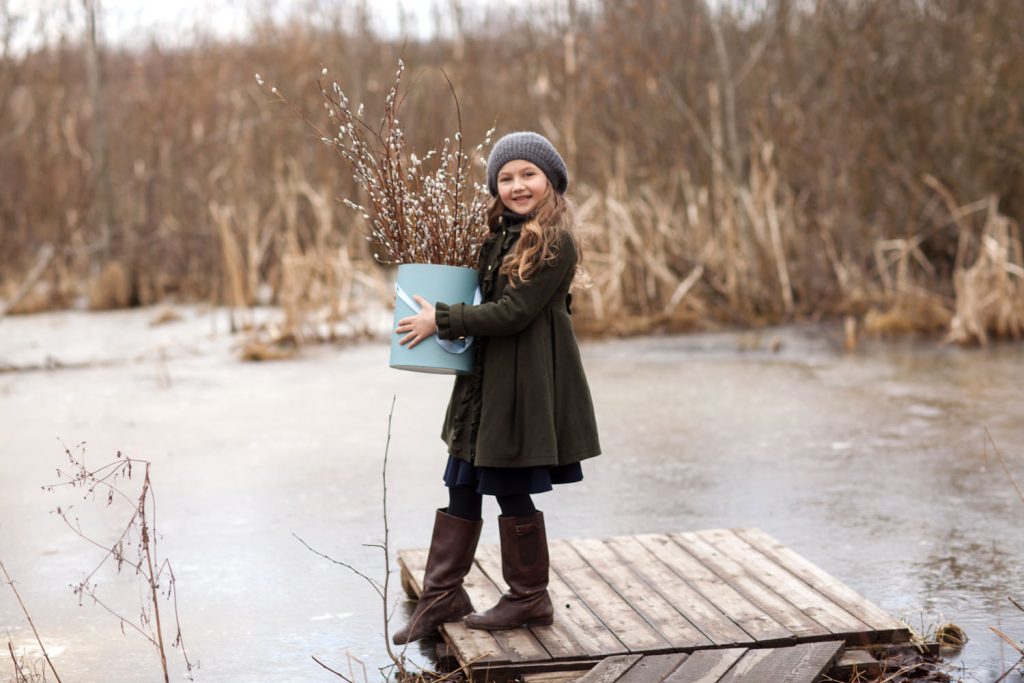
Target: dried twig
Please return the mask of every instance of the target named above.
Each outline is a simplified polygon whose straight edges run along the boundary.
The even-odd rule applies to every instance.
[[[151,462],[125,456],[119,451],[116,460],[95,469],[89,469],[86,464],[84,442],[76,445],[77,455],[65,445],[64,450],[72,469],[68,473],[58,468],[57,475],[63,481],[43,487],[50,492],[65,487],[85,490],[84,498],[95,500],[98,492],[109,507],[117,501],[131,506],[132,512],[119,537],[110,545],[97,542],[82,530],[77,517],[71,518],[72,507],[58,506],[54,511],[76,535],[103,552],[98,563],[73,589],[80,602],[87,597],[118,620],[123,631],[126,626],[140,635],[157,650],[164,678],[169,683],[170,678],[160,603],[162,597],[173,600],[175,636],[170,646],[179,648],[186,667],[186,674],[191,680],[191,671],[196,667],[189,658],[182,637],[177,600],[176,580],[169,560],[159,558],[156,501],[150,474]],[[112,562],[119,573],[126,565],[139,577],[146,597],[143,601],[137,621],[123,616],[109,606],[97,593],[97,585],[93,580],[100,570]],[[138,497],[130,496],[120,488],[119,482],[132,479],[134,470],[141,465],[144,469]],[[130,560],[125,554],[126,548],[136,547],[136,556]]]
[[[1017,493],[1019,498],[1024,502],[1024,495],[1014,478],[1007,465],[999,449],[986,426],[984,429],[986,437],[1002,467],[1007,477]]]
[[[58,683],[62,682],[55,668],[44,645],[34,622],[17,589],[13,580],[10,576],[1,559],[0,561],[0,571],[2,571],[5,581],[14,594],[21,608],[23,613],[31,628],[45,660]],[[11,650],[12,660],[14,657],[13,649]]]

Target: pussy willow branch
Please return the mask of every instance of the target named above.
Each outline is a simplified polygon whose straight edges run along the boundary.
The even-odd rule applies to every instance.
[[[461,113],[461,106],[454,85],[445,70],[441,67],[441,71],[448,85],[456,107],[457,125],[458,132],[456,136],[458,144],[458,150],[455,158],[457,165],[454,175],[455,177],[455,187],[452,195],[455,206],[455,212],[454,221],[456,225],[460,225],[460,218],[459,211],[462,207],[463,192],[461,183],[462,179],[462,165],[464,156],[462,135],[463,127]]]

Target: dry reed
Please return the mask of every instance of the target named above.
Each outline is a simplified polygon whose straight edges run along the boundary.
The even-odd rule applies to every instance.
[[[253,303],[286,303],[287,333],[306,342],[323,320],[342,313],[357,280],[341,275],[348,266],[381,283],[389,273],[373,263],[365,218],[333,210],[333,198],[363,196],[357,184],[295,119],[246,83],[254,70],[292,89],[303,112],[322,109],[314,74],[327,65],[353,101],[381,102],[400,52],[425,73],[402,106],[409,149],[429,149],[456,117],[439,66],[459,89],[468,139],[481,139],[496,119],[499,130],[536,129],[552,138],[571,166],[574,192],[589,223],[588,265],[597,287],[581,294],[580,327],[597,333],[741,325],[852,316],[865,332],[944,331],[952,342],[977,344],[1021,335],[1020,223],[1024,210],[1024,126],[1015,94],[1024,89],[1024,44],[1024,5],[1013,0],[983,0],[965,5],[888,0],[801,3],[771,0],[759,8],[650,0],[601,0],[585,5],[567,0],[516,14],[494,5],[471,10],[456,2],[449,16],[454,31],[403,44],[374,32],[367,4],[353,3],[281,19],[257,19],[248,39],[229,43],[198,33],[188,50],[98,48],[102,57],[97,90],[89,85],[81,26],[67,26],[62,38],[27,54],[0,53],[0,169],[20,182],[0,184],[0,293],[13,298],[46,244],[57,254],[16,311],[66,306],[85,296],[99,306],[204,298],[235,307],[244,329]],[[107,150],[98,148],[94,101],[104,102]],[[320,294],[297,298],[295,286],[318,278]],[[109,188],[98,175],[105,158]]]

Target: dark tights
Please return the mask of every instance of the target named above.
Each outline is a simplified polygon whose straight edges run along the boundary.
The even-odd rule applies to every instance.
[[[476,492],[475,487],[469,486],[448,487],[449,493],[449,499],[448,514],[453,516],[475,521],[481,519],[482,503],[482,495]],[[529,494],[514,494],[510,495],[500,495],[496,497],[502,516],[525,517],[535,514],[536,509]]]

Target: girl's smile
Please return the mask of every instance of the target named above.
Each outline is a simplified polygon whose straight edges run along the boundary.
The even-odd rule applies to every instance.
[[[546,194],[549,188],[550,184],[545,174],[533,163],[523,160],[514,160],[507,163],[499,170],[497,183],[499,198],[506,207],[518,214],[525,215],[532,213]]]

